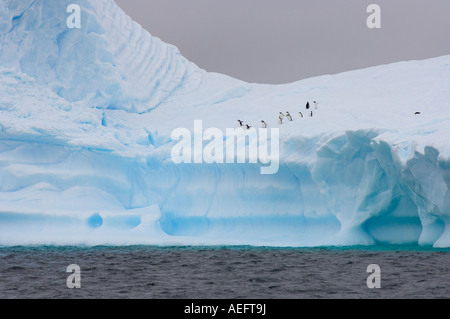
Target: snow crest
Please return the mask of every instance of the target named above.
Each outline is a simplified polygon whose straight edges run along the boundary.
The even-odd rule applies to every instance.
[[[0,64],[33,77],[39,83],[48,85],[55,93],[69,101],[87,100],[93,106],[117,109],[123,109],[133,112],[147,112],[161,104],[165,99],[176,92],[195,88],[201,80],[202,71],[184,58],[176,47],[167,44],[152,36],[139,25],[133,21],[111,0],[88,1],[54,0],[0,0],[2,11],[0,18]],[[66,22],[68,17],[67,8],[72,2],[81,6],[82,29],[69,29]]]

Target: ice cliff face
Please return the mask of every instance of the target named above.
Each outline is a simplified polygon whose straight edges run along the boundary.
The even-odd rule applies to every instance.
[[[280,86],[249,84],[223,75],[205,72],[186,60],[177,49],[152,36],[131,20],[111,0],[71,1],[50,0],[20,1],[0,0],[0,178],[0,245],[29,244],[229,244],[291,246],[406,244],[414,243],[450,247],[450,133],[450,56],[421,61],[404,62],[329,76],[322,76]],[[192,129],[194,120],[202,120],[204,128],[235,128],[238,118],[258,128],[261,120],[280,130],[280,168],[275,175],[260,175],[259,164],[173,164],[170,154],[174,143],[170,138],[172,129],[183,127]],[[82,9],[81,29],[68,29],[66,24],[68,3],[78,3]],[[277,122],[279,111],[291,113],[295,119],[280,126]],[[309,118],[305,103],[319,100],[319,108]]]

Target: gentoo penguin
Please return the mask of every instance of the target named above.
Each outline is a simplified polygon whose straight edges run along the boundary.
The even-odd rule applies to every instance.
[[[281,111],[279,117],[278,122],[279,124],[283,124],[283,114],[282,116]]]
[[[243,121],[239,120],[237,120],[242,128],[243,125]]]
[[[415,112],[415,115],[420,115],[422,113],[418,112]]]
[[[299,112],[300,118],[303,118],[303,116],[302,112]]]
[[[310,107],[310,106],[309,102],[307,102],[306,107],[307,111]]]
[[[318,102],[314,101],[314,103],[313,101],[315,109],[318,109]]]
[[[292,121],[292,118],[289,112],[286,112],[286,116],[289,121]]]
[[[251,128],[251,125],[250,127],[247,123],[246,126],[246,128],[249,129]]]
[[[262,126],[262,128],[267,128],[267,125],[265,121],[263,120],[261,120]]]
[[[313,117],[313,111],[310,112],[310,117]]]

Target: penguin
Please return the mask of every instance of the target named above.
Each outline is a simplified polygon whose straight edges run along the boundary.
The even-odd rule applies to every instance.
[[[299,112],[300,118],[303,118],[303,116],[302,112]]]
[[[251,125],[250,127],[247,123],[246,126],[246,128],[249,129],[251,128]]]
[[[313,117],[313,111],[310,111],[310,117]]]
[[[283,124],[283,114],[282,116],[281,111],[279,117],[278,122],[279,124]]]
[[[281,112],[279,112],[279,116],[280,118],[284,118],[285,115]]]
[[[318,102],[314,101],[314,103],[313,101],[315,109],[318,109]]]
[[[420,115],[422,113],[420,112],[415,112],[415,115]]]
[[[307,111],[310,107],[310,106],[309,102],[307,102],[306,107]]]
[[[242,128],[243,125],[243,121],[239,120],[237,120]]]
[[[263,120],[261,120],[262,126],[262,128],[267,128],[267,123]]]
[[[289,112],[286,112],[286,116],[289,121],[292,121],[292,118]]]

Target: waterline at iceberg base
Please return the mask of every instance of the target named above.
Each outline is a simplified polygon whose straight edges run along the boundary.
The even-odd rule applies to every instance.
[[[177,48],[153,36],[134,22],[111,0],[79,0],[83,22],[80,29],[68,29],[66,25],[68,1],[0,0],[0,54],[0,245],[249,245],[309,247],[391,244],[450,247],[450,146],[449,142],[450,112],[450,55],[421,61],[406,61],[332,75],[325,75],[282,85],[246,83],[225,75],[204,71],[183,57]],[[258,129],[263,121],[280,132],[280,165],[277,174],[261,175],[259,164],[175,164],[171,158],[171,132],[177,128],[192,128],[196,120],[201,120],[204,128],[235,128],[239,119]],[[293,120],[278,124],[278,113],[292,113]],[[315,100],[319,102],[311,118],[304,105]]]

